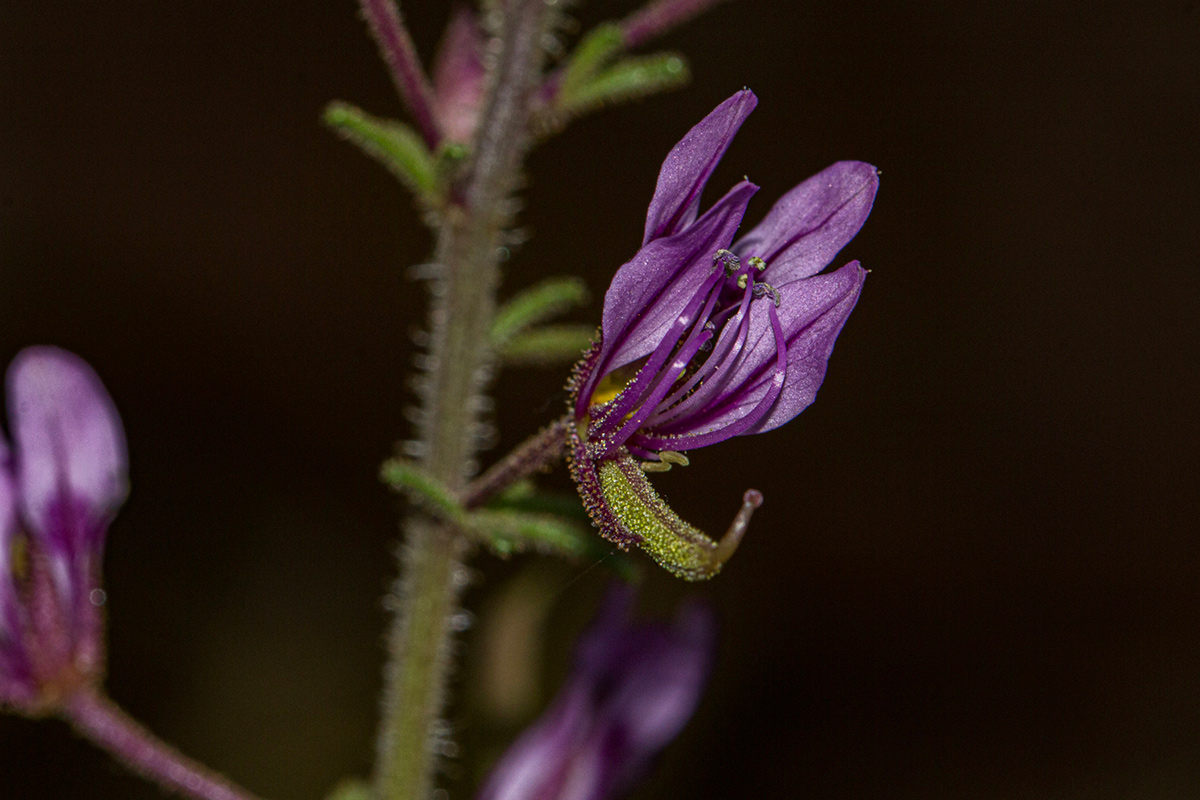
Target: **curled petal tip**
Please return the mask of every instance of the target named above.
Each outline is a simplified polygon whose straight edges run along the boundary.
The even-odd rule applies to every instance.
[[[731,558],[736,551],[748,527],[751,517],[755,510],[761,506],[763,501],[762,493],[754,489],[749,489],[744,493],[742,505],[729,528],[719,541],[711,556],[711,568],[713,575]]]

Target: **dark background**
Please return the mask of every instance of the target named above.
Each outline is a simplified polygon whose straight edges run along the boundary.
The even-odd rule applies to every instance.
[[[745,174],[764,187],[747,218],[751,224],[791,185],[839,158],[866,159],[882,168],[882,187],[869,223],[836,263],[858,258],[874,272],[836,350],[819,402],[783,430],[694,452],[693,464],[658,481],[682,515],[713,533],[725,527],[747,485],[767,495],[742,551],[711,585],[687,587],[655,569],[643,594],[648,611],[667,611],[687,593],[709,597],[724,624],[718,671],[697,715],[638,798],[1175,798],[1200,795],[1200,545],[1197,527],[1197,160],[1200,4],[1016,3],[729,3],[661,42],[688,54],[696,77],[689,89],[582,120],[532,155],[524,224],[534,237],[510,264],[506,292],[564,271],[584,274],[596,296],[577,320],[595,322],[610,274],[635,251],[660,159],[715,104],[746,84],[762,101],[714,177],[712,197]],[[371,757],[397,504],[374,478],[393,441],[407,435],[405,374],[424,315],[424,289],[404,276],[431,248],[409,200],[388,175],[318,124],[323,103],[340,97],[387,116],[401,111],[353,2],[108,3],[6,3],[0,13],[0,361],[31,343],[56,343],[88,358],[114,395],[129,433],[133,495],[111,529],[108,562],[112,694],[162,736],[268,798],[316,800],[340,777],[367,772]],[[486,756],[549,697],[603,582],[604,568],[479,558],[469,604],[486,624],[515,586],[540,584],[549,600],[546,643],[489,700],[479,624],[468,637],[452,716],[467,751]],[[0,718],[0,796],[24,799],[160,797],[55,723]],[[560,411],[564,370],[511,370],[498,388],[499,454]],[[428,57],[449,11],[444,3],[405,4],[419,47]],[[458,757],[445,784],[454,798],[470,798],[481,763]],[[593,3],[578,11],[585,24],[623,15],[633,2]]]

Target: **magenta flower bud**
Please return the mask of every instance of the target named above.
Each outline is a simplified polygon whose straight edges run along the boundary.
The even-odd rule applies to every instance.
[[[485,68],[483,62],[484,35],[475,13],[468,6],[460,6],[454,12],[440,42],[433,69],[433,113],[444,140],[462,145],[471,141],[478,123],[484,97]]]
[[[660,751],[677,736],[693,713],[710,673],[715,644],[715,626],[710,613],[698,607],[685,608],[671,625],[630,622],[633,588],[621,585],[611,590],[595,623],[578,644],[573,670],[548,711],[511,746],[496,766],[476,800],[608,800],[624,796],[643,775]]]
[[[0,701],[31,712],[50,706],[78,685],[99,680],[103,666],[103,624],[100,568],[107,525],[126,496],[127,457],[123,429],[114,405],[96,374],[79,357],[53,347],[30,347],[17,354],[6,375],[12,449],[0,438],[0,605]]]
[[[589,511],[605,536],[623,546],[637,543],[668,568],[686,578],[709,578],[733,552],[761,495],[748,492],[736,522],[722,542],[713,542],[668,509],[639,474],[688,463],[681,451],[714,444],[734,436],[765,432],[786,423],[815,400],[837,337],[857,301],[866,273],[855,261],[831,273],[819,274],[858,231],[869,213],[878,185],[877,169],[862,162],[840,161],[785,193],[756,228],[734,241],[755,185],[743,180],[700,216],[700,196],[711,173],[758,100],[746,89],[722,103],[675,146],[664,162],[648,212],[642,249],[618,270],[605,297],[600,339],[577,368],[571,387],[576,428],[571,447],[572,472]]]

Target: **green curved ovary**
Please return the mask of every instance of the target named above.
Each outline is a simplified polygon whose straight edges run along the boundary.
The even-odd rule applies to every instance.
[[[628,454],[615,459],[601,461],[598,471],[604,500],[615,517],[633,534],[641,539],[639,546],[667,570],[686,580],[701,580],[710,578],[719,572],[724,559],[717,560],[718,543],[679,517],[654,490],[637,462]]]

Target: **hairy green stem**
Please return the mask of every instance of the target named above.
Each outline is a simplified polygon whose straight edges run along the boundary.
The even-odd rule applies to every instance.
[[[483,393],[493,364],[488,337],[494,311],[502,236],[511,219],[511,201],[528,141],[529,97],[539,78],[551,5],[545,0],[511,0],[505,7],[498,54],[473,156],[445,212],[434,253],[438,272],[431,318],[430,369],[423,389],[419,447],[423,469],[454,492],[463,491],[470,476],[479,439]],[[397,613],[389,635],[389,654],[374,792],[380,800],[427,800],[432,790],[439,756],[445,752],[445,731],[441,719],[453,647],[453,620],[466,579],[462,559],[468,546],[463,537],[452,528],[416,513],[407,520],[400,554],[401,574],[396,591]]]

